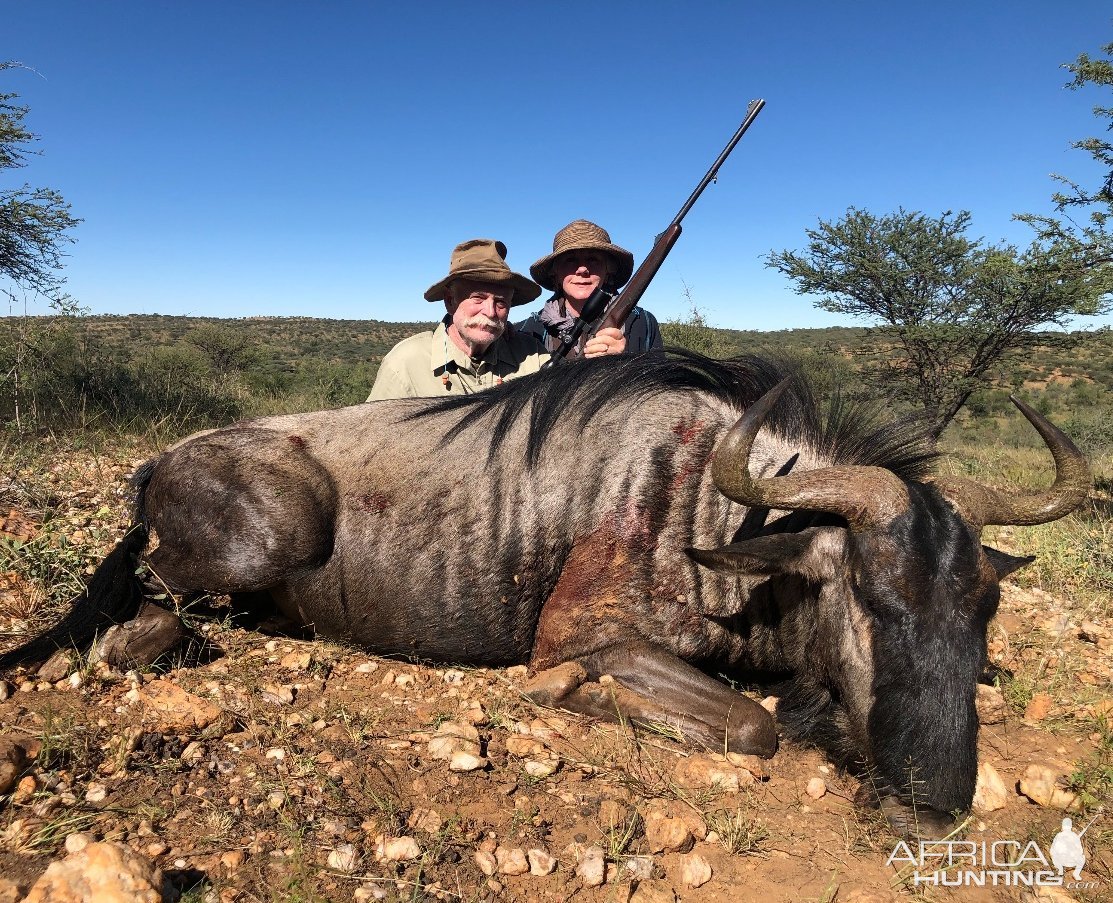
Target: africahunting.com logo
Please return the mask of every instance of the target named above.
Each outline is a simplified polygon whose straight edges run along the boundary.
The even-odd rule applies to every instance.
[[[1051,841],[1046,853],[1036,841],[999,840],[993,841],[951,840],[923,840],[913,843],[899,841],[885,863],[903,871],[911,867],[909,879],[914,886],[931,885],[954,887],[1029,887],[1056,886],[1074,889],[1096,889],[1099,882],[1083,880],[1082,874],[1086,861],[1082,838],[1097,816],[1080,832],[1075,831],[1070,818],[1062,819],[1062,828]]]

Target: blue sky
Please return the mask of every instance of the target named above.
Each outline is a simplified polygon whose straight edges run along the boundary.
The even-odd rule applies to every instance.
[[[763,97],[768,106],[685,221],[684,234],[643,300],[663,320],[686,313],[685,289],[716,326],[767,329],[851,324],[848,319],[819,311],[762,261],[769,250],[801,247],[819,219],[838,219],[851,205],[873,211],[970,209],[976,236],[1025,243],[1030,233],[1009,219],[1017,211],[1048,212],[1054,171],[1096,186],[1100,173],[1070,142],[1101,130],[1090,108],[1110,100],[1093,91],[1068,91],[1062,64],[1113,40],[1113,8],[1106,2],[989,2],[657,2],[472,3],[270,2],[7,0],[2,55],[35,69],[0,72],[0,90],[19,92],[43,153],[24,170],[3,172],[3,186],[28,182],[57,188],[83,219],[66,265],[70,292],[94,313],[162,313],[227,316],[266,315],[427,321],[438,315],[421,293],[445,274],[452,245],[470,237],[501,237],[518,272],[551,249],[553,232],[574,218],[595,219],[640,260],[738,125],[751,98]]]

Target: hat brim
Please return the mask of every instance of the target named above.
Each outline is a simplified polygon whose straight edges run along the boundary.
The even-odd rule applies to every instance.
[[[597,250],[608,254],[617,264],[616,271],[610,275],[610,284],[613,289],[617,289],[626,284],[633,272],[634,259],[631,252],[615,244],[585,241],[567,246],[536,261],[530,268],[530,273],[534,281],[547,290],[555,292],[559,291],[559,287],[556,283],[552,267],[556,259],[569,252],[584,250]]]
[[[504,270],[480,270],[458,270],[431,286],[424,294],[424,298],[431,302],[444,300],[448,286],[457,279],[467,279],[479,282],[488,282],[496,284],[508,284],[515,290],[510,307],[532,302],[541,294],[542,288],[534,282],[517,273],[508,273]]]

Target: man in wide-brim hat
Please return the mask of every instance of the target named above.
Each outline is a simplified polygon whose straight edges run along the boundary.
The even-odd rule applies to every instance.
[[[608,232],[593,222],[581,219],[569,223],[554,236],[552,252],[536,261],[530,268],[531,275],[538,284],[554,293],[541,310],[515,326],[520,331],[532,334],[551,351],[560,346],[562,338],[571,330],[583,304],[599,286],[609,293],[617,292],[631,277],[634,261],[631,252],[613,243]],[[655,316],[635,305],[621,329],[601,329],[597,335],[628,352],[660,349],[663,343]]]
[[[429,288],[424,295],[428,302],[444,301],[446,314],[436,329],[403,339],[384,357],[368,400],[472,393],[498,385],[504,381],[539,370],[550,355],[532,335],[519,332],[508,323],[509,308],[535,300],[541,292],[540,286],[511,270],[505,259],[507,251],[504,242],[488,239],[474,239],[458,244],[451,254],[448,274]],[[619,352],[612,338],[604,337],[585,348],[589,356]]]

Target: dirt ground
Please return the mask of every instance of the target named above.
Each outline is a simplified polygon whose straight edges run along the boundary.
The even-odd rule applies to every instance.
[[[944,887],[921,883],[882,821],[852,805],[858,781],[836,772],[818,751],[786,742],[770,761],[696,751],[661,732],[597,722],[533,705],[520,694],[527,669],[468,669],[386,660],[326,642],[269,636],[216,619],[197,625],[214,649],[212,661],[121,673],[81,660],[48,676],[6,675],[0,686],[0,737],[22,745],[30,756],[0,806],[0,900],[19,898],[48,865],[88,839],[116,841],[156,863],[183,899],[220,901],[372,899],[654,901],[833,901],[1113,899],[1113,813],[1106,812],[1113,767],[1110,623],[1091,609],[1080,613],[1071,600],[1006,584],[1000,613],[990,628],[991,659],[1006,675],[981,693],[980,761],[1001,779],[956,835],[969,841],[1034,841],[1045,855],[1066,814],[1081,828],[1096,816],[1083,841],[1088,860],[1078,888]],[[64,546],[61,562],[80,578],[120,534],[127,519],[125,476],[137,462],[60,449],[13,472],[0,498],[0,531],[10,550]],[[0,649],[42,617],[47,589],[29,566],[0,571]],[[1041,805],[1017,791],[1034,765],[1058,780]]]

